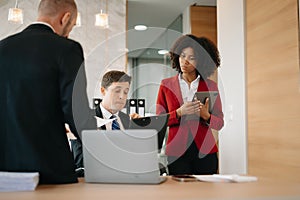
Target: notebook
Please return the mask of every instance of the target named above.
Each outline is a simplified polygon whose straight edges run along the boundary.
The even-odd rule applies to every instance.
[[[157,134],[157,131],[152,129],[141,129],[131,130],[85,130],[82,132],[83,152],[85,171],[85,181],[95,183],[119,183],[142,184],[158,184],[166,180],[166,177],[160,176],[158,161]]]
[[[155,129],[158,133],[157,132],[158,146],[158,150],[160,151],[161,147],[162,149],[164,139],[166,134],[167,124],[168,124],[169,114],[164,114],[162,115],[151,116],[145,117],[132,119],[130,124],[129,129]]]

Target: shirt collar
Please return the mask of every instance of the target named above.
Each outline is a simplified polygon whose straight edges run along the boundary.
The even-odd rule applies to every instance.
[[[179,81],[182,82],[186,83],[184,79],[182,77],[182,73],[179,73],[178,76]],[[192,84],[196,82],[199,82],[200,78],[200,75],[198,74],[197,78],[190,83]]]
[[[118,116],[118,113],[120,112],[118,112],[114,114],[110,113],[108,110],[103,107],[102,103],[100,103],[100,108],[104,119],[108,119],[113,115]]]

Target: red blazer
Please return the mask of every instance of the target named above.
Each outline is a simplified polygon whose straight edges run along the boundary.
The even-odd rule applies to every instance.
[[[189,131],[193,136],[195,142],[200,152],[204,154],[208,154],[217,152],[218,150],[215,139],[213,137],[211,128],[216,130],[220,130],[224,125],[222,108],[220,96],[219,94],[217,98],[212,112],[209,126],[201,119],[186,120],[184,116],[178,119],[176,116],[176,110],[183,104],[183,100],[178,78],[178,75],[162,80],[159,90],[157,99],[156,110],[157,114],[169,113],[170,116],[168,124],[169,128],[169,132],[166,149],[166,154],[170,156],[181,156],[187,148],[188,136]],[[217,85],[214,81],[210,80],[206,80],[200,79],[199,84],[197,91],[218,91]]]

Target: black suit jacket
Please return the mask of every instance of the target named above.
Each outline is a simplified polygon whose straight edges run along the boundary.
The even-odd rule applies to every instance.
[[[40,24],[33,24],[21,32],[0,41],[0,153],[0,171],[22,171],[27,172],[38,171],[40,174],[40,183],[72,183],[77,182],[73,158],[69,148],[64,123],[68,123],[73,133],[79,138],[75,125],[77,121],[79,131],[88,123],[82,121],[77,117],[74,123],[72,109],[72,103],[75,107],[83,102],[87,102],[85,86],[75,82],[75,78],[78,72],[79,81],[85,83],[85,72],[83,64],[84,61],[82,47],[79,43],[55,34],[50,27]],[[88,119],[90,122],[89,126],[93,126],[92,118],[88,116],[90,111],[86,111],[82,117]],[[82,110],[86,110],[88,105],[80,105]],[[72,98],[72,95],[75,97],[81,96],[80,100]],[[79,110],[73,110],[76,114],[82,112]],[[72,94],[73,89],[78,93]],[[81,85],[75,88],[74,84]]]

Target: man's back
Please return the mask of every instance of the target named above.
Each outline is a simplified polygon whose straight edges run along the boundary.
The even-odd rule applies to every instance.
[[[72,93],[74,80],[78,70],[83,61],[83,54],[80,45],[74,41],[68,40],[55,34],[50,27],[40,24],[35,24],[30,26],[22,32],[6,39],[0,42],[0,116],[0,171],[40,171],[40,183],[66,183],[77,182],[74,167],[73,158],[69,148],[64,126],[64,123],[73,123],[72,112]]]

